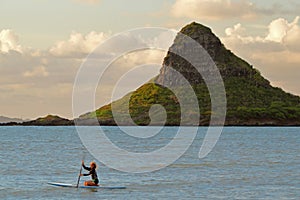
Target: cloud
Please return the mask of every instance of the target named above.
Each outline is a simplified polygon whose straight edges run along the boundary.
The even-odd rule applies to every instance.
[[[268,27],[269,29],[269,33],[265,40],[267,40],[281,43],[285,37],[287,37],[293,40],[296,35],[297,38],[297,33],[299,30],[298,21],[299,23],[299,16],[297,16],[294,20],[293,22],[289,23],[286,19],[280,18],[273,21],[272,21]],[[292,34],[292,38],[290,38],[291,36]]]
[[[108,38],[109,34],[106,34],[102,32],[98,33],[94,31],[91,32],[85,35],[75,32],[72,33],[67,41],[60,41],[55,44],[49,51],[52,55],[56,56],[71,57],[82,57],[88,54],[102,42],[106,39]]]
[[[252,18],[257,16],[258,9],[255,4],[245,0],[241,1],[223,0],[177,0],[173,5],[171,9],[171,14],[176,17],[186,17],[194,19],[202,19],[215,20],[235,17],[242,18]]]
[[[25,78],[26,77],[47,77],[49,75],[48,71],[47,71],[45,66],[39,66],[37,67],[36,67],[32,70],[31,71],[27,71],[23,74]]]
[[[33,118],[50,113],[58,114],[63,116],[70,117],[72,112],[71,103],[72,85],[77,71],[81,63],[82,62],[75,59],[67,59],[50,55],[47,51],[43,51],[38,55],[33,56],[25,52],[23,53],[17,53],[13,51],[8,52],[10,53],[0,54],[0,91],[2,95],[0,95],[0,110],[3,115],[16,116],[22,115],[24,117],[29,118]]]
[[[292,22],[294,23],[289,24],[287,32],[285,36],[283,37],[282,42],[290,49],[294,51],[296,51],[300,52],[300,26],[298,25],[300,17],[299,16]]]
[[[5,29],[0,32],[0,53],[8,53],[10,51],[15,51],[22,52],[21,47],[22,46],[18,44],[18,39],[17,35],[11,30],[9,29]]]
[[[74,32],[65,40],[61,40],[48,49],[43,50],[39,49],[31,49],[25,46],[20,47],[17,39],[17,35],[12,30],[7,33],[0,30],[5,37],[1,37],[1,41],[10,41],[5,47],[5,54],[1,45],[0,60],[0,91],[3,95],[0,96],[0,109],[3,115],[13,116],[17,115],[16,110],[22,113],[24,117],[32,118],[49,113],[54,113],[68,117],[72,117],[72,89],[76,74],[86,55],[92,51],[102,42],[110,37],[112,33],[100,33],[93,31],[89,33],[85,34]],[[175,36],[164,33],[156,37],[151,34],[143,36],[143,30],[138,34],[132,36],[129,32],[125,32],[105,46],[104,51],[96,52],[95,62],[100,63],[110,58],[116,54],[123,52],[125,54],[113,62],[107,71],[112,73],[105,75],[96,95],[97,107],[110,102],[112,91],[115,85],[113,81],[117,82],[118,78],[125,74],[130,76],[119,85],[117,94],[121,96],[135,89],[143,83],[147,81],[158,73],[164,56],[167,52],[157,51],[155,49],[139,50],[125,53],[123,49],[134,49],[147,44],[151,47],[164,46],[169,48]],[[157,65],[151,65],[147,67],[137,69],[137,73],[132,73],[132,69],[140,65],[150,64],[157,63]],[[15,51],[19,48],[22,51]],[[83,112],[90,111],[85,109]]]
[[[246,36],[246,29],[239,23],[231,27],[225,29],[226,38],[223,38],[225,42],[230,43],[236,43],[249,44],[253,43],[260,44],[260,46],[267,46],[272,47],[273,50],[278,50],[278,47],[281,47],[280,50],[288,49],[294,51],[299,50],[300,40],[300,32],[299,21],[300,17],[298,15],[290,24],[286,19],[280,18],[273,20],[267,27],[268,31],[265,36]]]
[[[300,70],[299,66],[300,62],[300,36],[299,17],[297,16],[292,22],[288,22],[286,19],[280,18],[274,20],[264,27],[266,31],[264,35],[249,35],[247,30],[239,23],[231,27],[225,29],[226,36],[221,39],[228,48],[255,66],[276,86],[282,87],[287,90],[296,94],[300,95],[300,90],[296,88],[294,84],[299,80],[298,74],[300,74]]]
[[[41,115],[49,113],[54,113],[69,117],[72,113],[71,104],[70,105],[71,100],[72,86],[76,72],[82,62],[77,59],[68,59],[57,56],[53,56],[48,50],[33,49],[25,46],[21,46],[19,43],[17,34],[12,30],[5,29],[0,31],[0,91],[2,95],[0,97],[0,110],[3,115],[14,116],[18,116],[21,114],[23,117],[34,118]]]

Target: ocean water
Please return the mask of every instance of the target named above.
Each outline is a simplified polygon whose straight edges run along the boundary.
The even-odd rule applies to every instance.
[[[226,127],[215,147],[209,155],[202,159],[198,159],[198,153],[204,137],[206,128],[199,128],[197,136],[193,143],[184,155],[170,166],[154,172],[138,174],[121,172],[107,167],[96,160],[99,165],[98,173],[103,185],[118,186],[127,186],[125,190],[99,190],[54,187],[47,184],[47,182],[59,182],[76,184],[83,154],[87,163],[95,159],[84,147],[74,127],[0,127],[0,199],[146,199],[300,199],[300,128],[296,127]],[[151,151],[164,146],[169,142],[177,131],[177,127],[166,127],[161,133],[149,139],[135,140],[131,137],[124,136],[117,127],[104,127],[105,131],[111,140],[115,142],[122,148],[127,148],[127,150],[140,152]],[[83,177],[80,184],[89,178]],[[137,128],[136,132],[143,131]],[[87,127],[88,130],[94,127]]]

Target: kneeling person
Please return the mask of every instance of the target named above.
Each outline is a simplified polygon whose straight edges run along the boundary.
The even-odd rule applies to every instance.
[[[96,170],[97,166],[95,162],[91,162],[90,165],[90,167],[86,167],[84,164],[84,161],[82,161],[82,165],[84,169],[89,171],[89,173],[85,174],[80,174],[80,176],[87,176],[91,175],[92,180],[89,181],[85,181],[84,184],[86,186],[98,186],[99,181]]]

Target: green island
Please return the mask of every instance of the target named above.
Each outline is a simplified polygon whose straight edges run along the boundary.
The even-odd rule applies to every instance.
[[[219,39],[212,33],[211,29],[200,24],[193,22],[183,28],[180,32],[192,38],[201,44],[214,60],[223,78],[226,92],[227,104],[227,113],[225,125],[300,125],[300,97],[284,92],[282,89],[271,86],[269,81],[262,77],[259,71],[242,59],[233,54],[230,50],[226,49]],[[165,108],[167,113],[167,120],[166,125],[180,125],[180,106],[174,94],[169,90],[155,83],[160,76],[168,76],[162,72],[166,70],[162,70],[160,75],[154,78],[153,82],[147,83],[121,99],[113,103],[116,109],[122,110],[125,107],[129,97],[129,104],[130,114],[134,122],[139,125],[146,125],[150,123],[148,111],[153,104],[160,104]],[[178,56],[168,52],[163,63],[163,69],[172,66],[178,71],[182,73],[191,83],[198,99],[200,110],[200,116],[199,125],[208,125],[210,120],[211,112],[210,96],[206,84],[202,81],[196,81],[202,79],[200,77],[194,82],[195,74],[192,70],[188,69],[190,64],[186,61]],[[111,104],[99,108],[94,112],[83,115],[78,119],[84,121],[94,117],[98,118],[100,124],[115,124],[113,118],[111,108]],[[172,47],[175,48],[182,48],[179,39],[176,38]]]

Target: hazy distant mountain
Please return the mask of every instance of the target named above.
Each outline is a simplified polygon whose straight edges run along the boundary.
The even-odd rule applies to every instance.
[[[17,118],[12,118],[1,116],[0,117],[0,123],[5,123],[14,122],[18,122],[19,123],[24,121],[24,120]]]
[[[27,126],[68,126],[73,125],[73,121],[68,119],[62,118],[58,116],[54,115],[46,115],[48,116],[38,118],[34,120],[24,122],[20,125]]]
[[[25,120],[14,118],[0,117],[0,125],[3,126],[18,126],[16,125],[23,126],[69,126],[74,124],[73,121],[68,119],[62,118],[58,116],[52,115],[46,115],[48,116],[38,118],[33,120]]]

